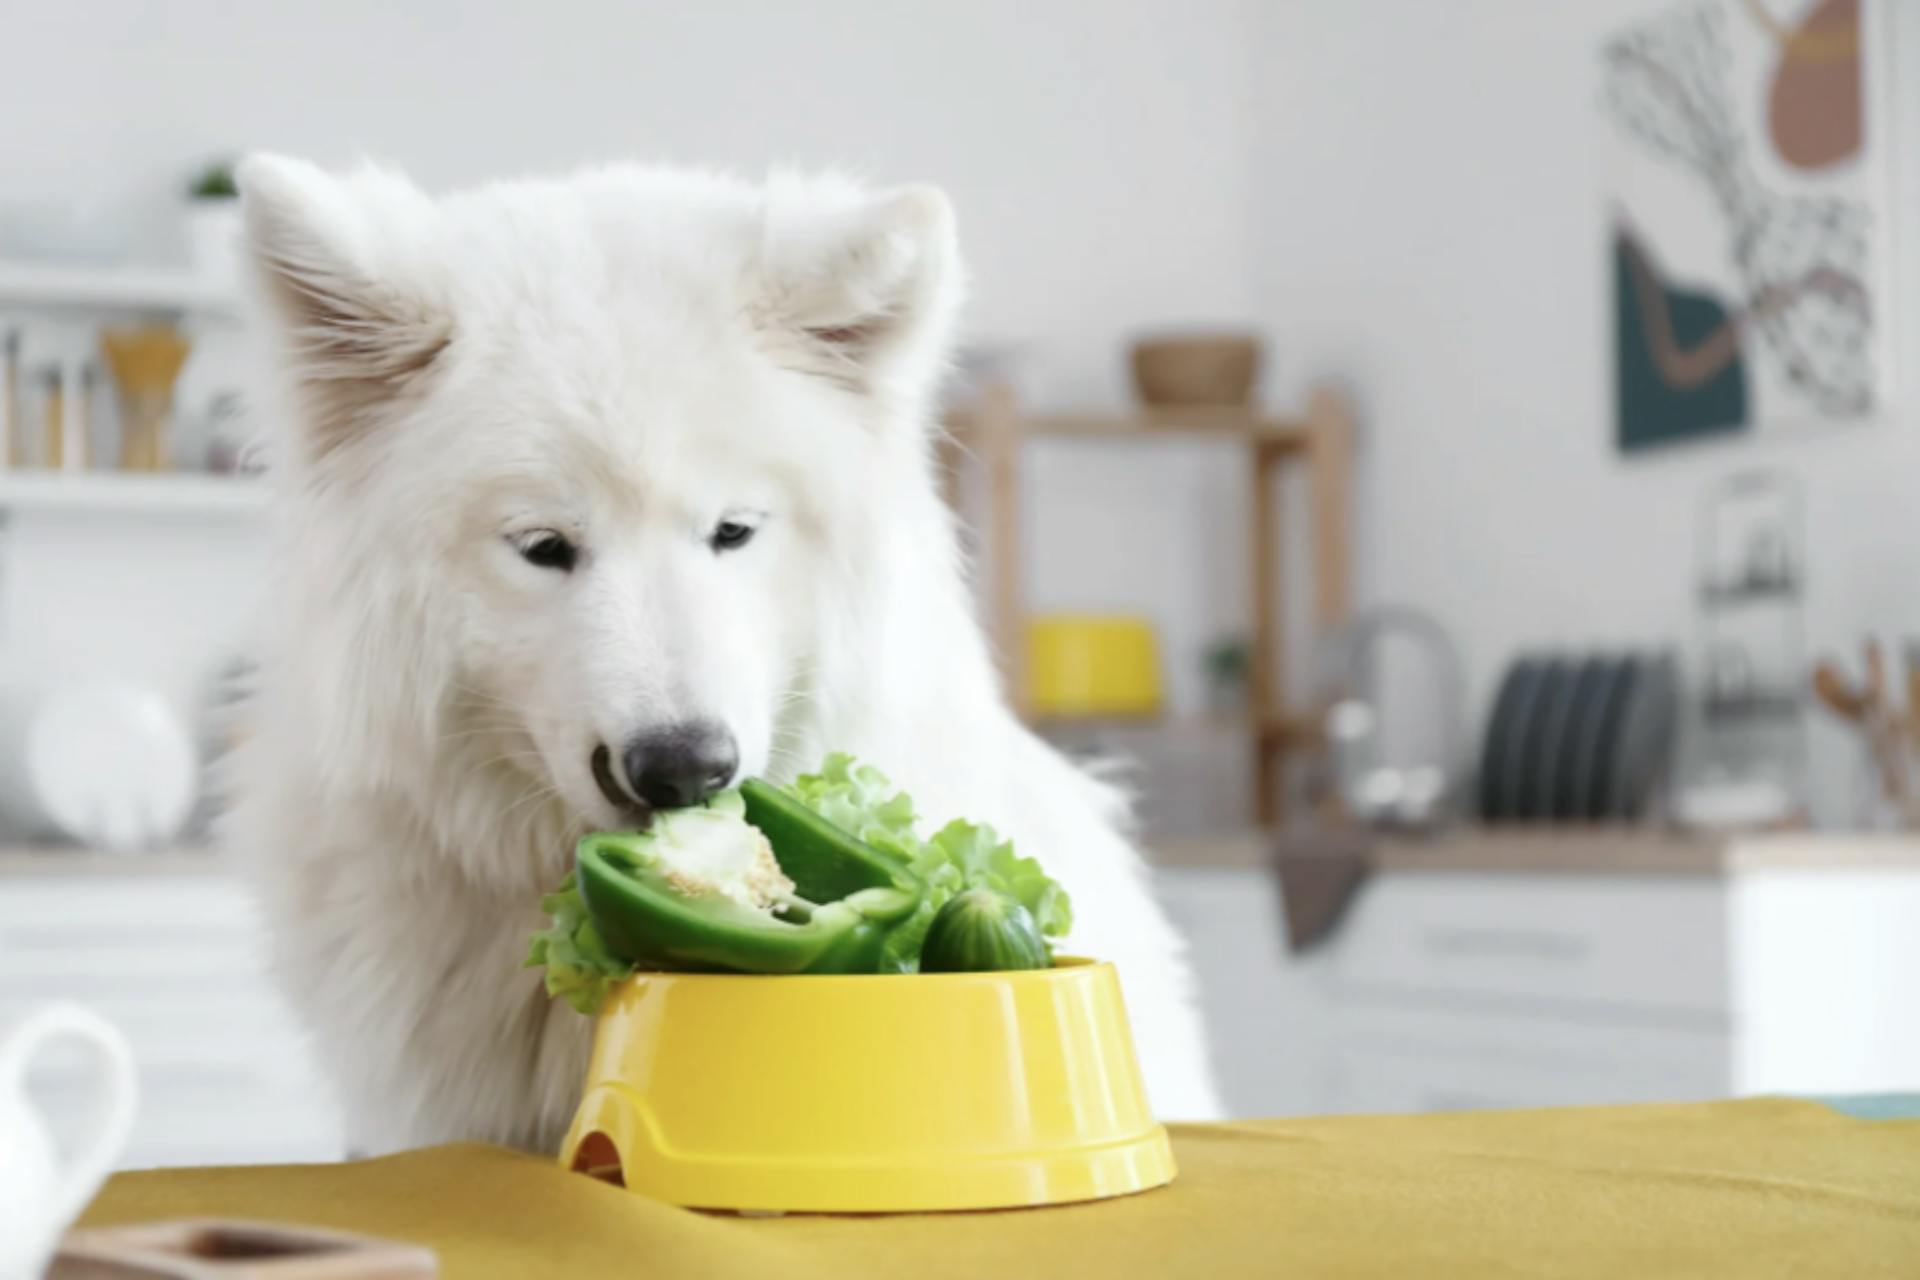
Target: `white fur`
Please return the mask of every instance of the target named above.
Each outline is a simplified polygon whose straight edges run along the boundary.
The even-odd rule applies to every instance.
[[[290,426],[273,457],[281,518],[276,584],[225,837],[264,894],[282,977],[343,1100],[356,1151],[474,1138],[551,1150],[572,1113],[591,1024],[547,998],[521,962],[540,894],[563,876],[580,833],[621,821],[590,778],[592,747],[692,715],[720,719],[739,741],[743,772],[788,776],[837,748],[887,769],[927,816],[991,820],[1067,884],[1077,909],[1072,948],[1119,964],[1152,1096],[1164,1116],[1201,1118],[1218,1112],[1179,940],[1149,895],[1119,797],[1023,729],[1002,703],[931,463],[932,403],[962,285],[946,200],[926,188],[874,193],[844,181],[779,176],[760,186],[686,171],[621,168],[434,198],[379,170],[335,177],[293,160],[255,158],[242,168],[248,227]],[[528,565],[512,541],[551,528],[582,547],[572,574]],[[759,525],[751,545],[717,556],[705,539],[722,517]]]

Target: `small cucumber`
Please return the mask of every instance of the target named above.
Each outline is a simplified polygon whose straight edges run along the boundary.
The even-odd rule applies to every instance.
[[[1051,966],[1050,952],[1031,913],[1014,898],[991,889],[979,888],[962,891],[944,904],[935,916],[923,943],[919,967],[922,973],[1006,971],[1043,969]]]

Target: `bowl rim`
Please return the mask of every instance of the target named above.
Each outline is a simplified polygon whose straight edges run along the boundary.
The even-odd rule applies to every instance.
[[[666,979],[678,983],[713,983],[731,985],[750,983],[807,983],[816,987],[829,983],[860,984],[888,983],[908,979],[942,985],[1021,982],[1028,983],[1066,981],[1075,977],[1113,968],[1111,962],[1083,956],[1058,954],[1048,969],[898,974],[869,973],[849,974],[763,974],[661,970],[638,970],[614,986],[616,992],[637,982]]]

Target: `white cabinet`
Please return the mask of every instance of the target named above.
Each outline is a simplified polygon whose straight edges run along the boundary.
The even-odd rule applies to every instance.
[[[1396,871],[1376,876],[1363,887],[1333,942],[1330,979],[1348,1000],[1414,994],[1468,1005],[1493,1001],[1506,1005],[1592,1006],[1711,1016],[1725,1010],[1728,998],[1727,899],[1722,882],[1703,876],[1557,876]]]
[[[1223,1092],[1234,1115],[1427,1110],[1693,1100],[1766,1093],[1829,1094],[1912,1090],[1920,1085],[1920,1024],[1911,990],[1920,970],[1920,842],[1803,836],[1715,842],[1629,835],[1515,835],[1461,837],[1385,850],[1329,938],[1300,955],[1287,951],[1276,875],[1235,851],[1240,867],[1162,869],[1155,877],[1163,904],[1188,938]]]
[[[1371,878],[1327,948],[1323,973],[1331,1058],[1327,1110],[1413,1110],[1701,1099],[1771,1092],[1814,1094],[1908,1090],[1920,1085],[1920,1027],[1911,1015],[1911,978],[1920,964],[1920,858],[1848,859],[1846,846],[1801,840],[1802,857],[1785,857],[1781,840],[1728,845],[1716,868],[1683,872],[1419,867],[1409,855]]]
[[[342,1154],[338,1117],[310,1068],[298,1030],[268,980],[260,932],[250,903],[233,879],[206,865],[117,861],[112,870],[76,854],[68,866],[60,855],[0,859],[0,1025],[48,997],[68,997],[89,1005],[125,1031],[133,1047],[140,1074],[141,1105],[122,1167],[337,1159]],[[49,1107],[57,1132],[77,1133],[85,1087],[78,1058],[48,1052],[32,1075],[31,1088]]]
[[[1246,1117],[1302,1114],[1321,1110],[1324,1102],[1326,1045],[1321,990],[1315,979],[1316,964],[1296,962],[1287,955],[1278,883],[1264,868],[1157,868],[1153,876],[1156,896],[1186,940],[1218,1084],[1229,1116]]]

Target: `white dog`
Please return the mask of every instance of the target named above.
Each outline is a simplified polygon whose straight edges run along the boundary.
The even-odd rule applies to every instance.
[[[275,587],[226,836],[262,888],[282,978],[343,1101],[357,1152],[468,1138],[555,1149],[581,1087],[591,1022],[543,994],[538,975],[520,968],[539,897],[567,872],[576,838],[754,774],[787,777],[842,749],[883,767],[929,817],[990,820],[1066,884],[1076,903],[1072,948],[1119,964],[1152,1098],[1165,1116],[1202,1118],[1218,1111],[1179,940],[1152,900],[1122,829],[1124,803],[1024,729],[1002,703],[932,463],[933,404],[963,283],[947,201],[930,188],[871,192],[841,180],[777,178],[761,186],[690,172],[618,167],[557,182],[506,183],[437,199],[384,171],[333,177],[304,163],[262,156],[242,167],[247,229],[291,424],[274,459],[282,524]]]

